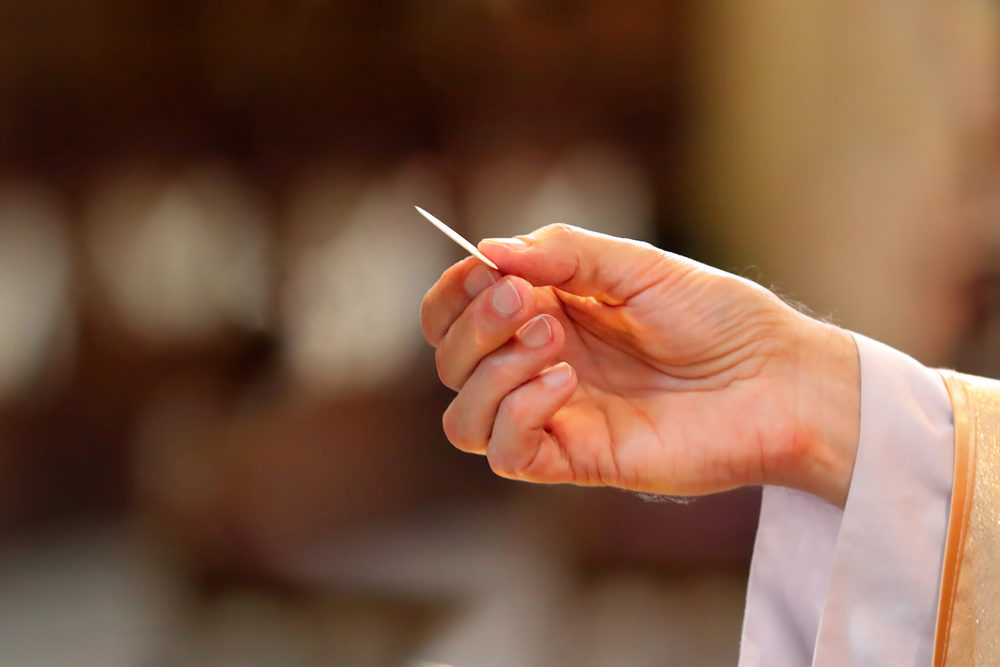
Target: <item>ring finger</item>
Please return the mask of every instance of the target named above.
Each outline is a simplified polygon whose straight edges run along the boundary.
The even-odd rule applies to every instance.
[[[552,315],[539,315],[525,324],[508,344],[482,360],[444,414],[443,423],[446,436],[455,447],[466,452],[484,454],[500,404],[508,394],[533,378],[550,365],[564,344],[565,334],[561,324]]]

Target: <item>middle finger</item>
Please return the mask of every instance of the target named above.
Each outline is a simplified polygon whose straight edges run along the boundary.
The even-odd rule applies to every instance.
[[[437,371],[443,383],[454,390],[460,390],[481,359],[501,347],[516,333],[519,328],[535,314],[536,298],[535,289],[524,279],[514,276],[507,276],[480,293],[450,327],[436,350]]]

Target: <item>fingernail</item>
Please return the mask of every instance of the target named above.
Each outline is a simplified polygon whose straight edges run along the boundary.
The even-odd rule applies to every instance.
[[[508,316],[517,312],[522,307],[521,299],[515,287],[509,281],[505,281],[495,289],[493,296],[493,303],[494,307],[501,315]]]
[[[572,379],[572,368],[565,362],[556,366],[551,370],[542,376],[542,382],[551,387],[558,387],[566,384]]]
[[[465,279],[463,284],[464,288],[469,295],[474,297],[480,294],[496,280],[493,274],[484,266],[478,264],[470,270]]]
[[[481,243],[502,246],[512,250],[520,250],[527,247],[527,243],[521,239],[517,238],[490,238],[482,241]]]
[[[530,322],[519,332],[518,336],[524,344],[531,348],[538,348],[543,346],[549,342],[552,338],[552,333],[551,326],[548,322],[546,316],[538,316]]]

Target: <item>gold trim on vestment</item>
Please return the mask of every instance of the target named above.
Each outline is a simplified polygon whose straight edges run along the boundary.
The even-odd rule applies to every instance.
[[[1000,520],[1000,382],[941,370],[953,406],[955,430],[955,459],[953,491],[945,547],[934,647],[933,666],[1000,665]]]

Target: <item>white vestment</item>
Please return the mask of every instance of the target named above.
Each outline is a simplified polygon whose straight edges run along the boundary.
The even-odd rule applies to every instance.
[[[765,487],[750,574],[739,666],[862,665],[931,665],[936,613],[952,485],[954,442],[952,406],[942,376],[900,352],[856,334],[861,370],[861,409],[859,449],[844,511],[808,494],[779,487]]]

